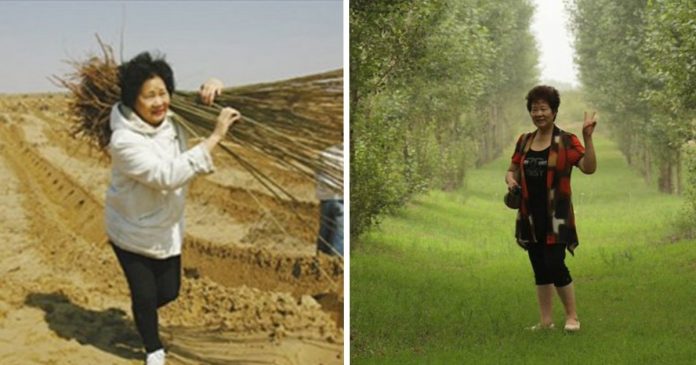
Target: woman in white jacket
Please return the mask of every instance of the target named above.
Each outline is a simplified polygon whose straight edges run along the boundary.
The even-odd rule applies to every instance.
[[[121,101],[112,107],[110,122],[112,133],[108,147],[112,162],[111,181],[106,195],[105,214],[107,235],[125,274],[130,289],[134,319],[147,353],[146,365],[164,364],[165,354],[159,338],[157,309],[174,300],[178,295],[181,278],[181,248],[184,235],[184,203],[187,185],[196,175],[210,173],[214,170],[210,152],[224,137],[231,125],[241,117],[239,112],[231,108],[224,108],[218,116],[216,127],[209,137],[190,149],[186,147],[187,138],[183,130],[170,119],[170,97],[174,90],[173,72],[164,59],[155,59],[148,53],[142,53],[119,67]],[[221,92],[222,82],[212,78],[201,87],[201,100],[211,105],[215,96]]]

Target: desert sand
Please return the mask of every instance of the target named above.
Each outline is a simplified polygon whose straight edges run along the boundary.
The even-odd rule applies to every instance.
[[[0,364],[142,364],[144,356],[139,336],[134,329],[126,281],[106,240],[103,221],[104,193],[109,181],[109,162],[71,136],[66,94],[0,95],[0,246],[3,253],[0,258]],[[169,351],[168,364],[343,364],[343,261],[315,253],[314,242],[318,224],[318,208],[312,181],[249,152],[232,141],[229,145],[290,191],[298,201],[284,201],[273,197],[240,168],[230,163],[211,175],[197,178],[190,186],[186,209],[187,231],[182,258],[184,276],[179,298],[160,312],[160,332]],[[216,162],[227,157],[216,155]]]

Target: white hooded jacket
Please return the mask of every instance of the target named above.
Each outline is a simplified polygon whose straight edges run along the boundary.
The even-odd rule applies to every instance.
[[[111,182],[106,193],[105,215],[107,235],[115,245],[127,251],[158,259],[162,259],[181,254],[181,249],[184,233],[184,206],[187,184],[196,174],[213,172],[214,168],[209,152],[200,144],[187,151],[187,138],[182,128],[171,121],[170,112],[160,126],[155,127],[145,122],[131,109],[118,102],[111,108],[110,125],[113,132],[108,147],[112,162]]]

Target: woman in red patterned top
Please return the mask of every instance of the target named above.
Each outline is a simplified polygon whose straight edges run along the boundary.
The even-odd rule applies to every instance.
[[[566,318],[564,329],[568,331],[578,331],[580,327],[576,311],[574,290],[571,276],[564,262],[566,249],[572,253],[579,243],[575,227],[570,181],[572,167],[577,166],[585,175],[594,173],[597,165],[592,136],[597,120],[594,111],[590,117],[585,113],[582,132],[585,148],[574,134],[563,131],[554,124],[561,98],[555,88],[543,85],[534,87],[527,95],[527,107],[536,130],[519,137],[506,177],[507,189],[520,189],[522,197],[516,224],[516,238],[519,245],[527,250],[534,272],[540,311],[540,322],[529,329],[533,330],[554,328],[552,317],[552,303],[554,286],[564,306]]]

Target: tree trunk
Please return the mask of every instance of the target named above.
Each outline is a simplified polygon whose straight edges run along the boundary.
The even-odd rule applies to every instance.
[[[672,167],[670,161],[665,161],[660,164],[660,174],[658,178],[658,186],[660,191],[666,193],[672,193],[673,186],[672,181]]]
[[[646,150],[644,150],[643,155],[643,172],[646,182],[652,184],[652,165],[649,152]]]
[[[679,153],[678,152],[676,159],[675,167],[674,170],[675,192],[677,194],[682,194],[683,190],[682,183],[681,169],[682,165],[681,157]]]

